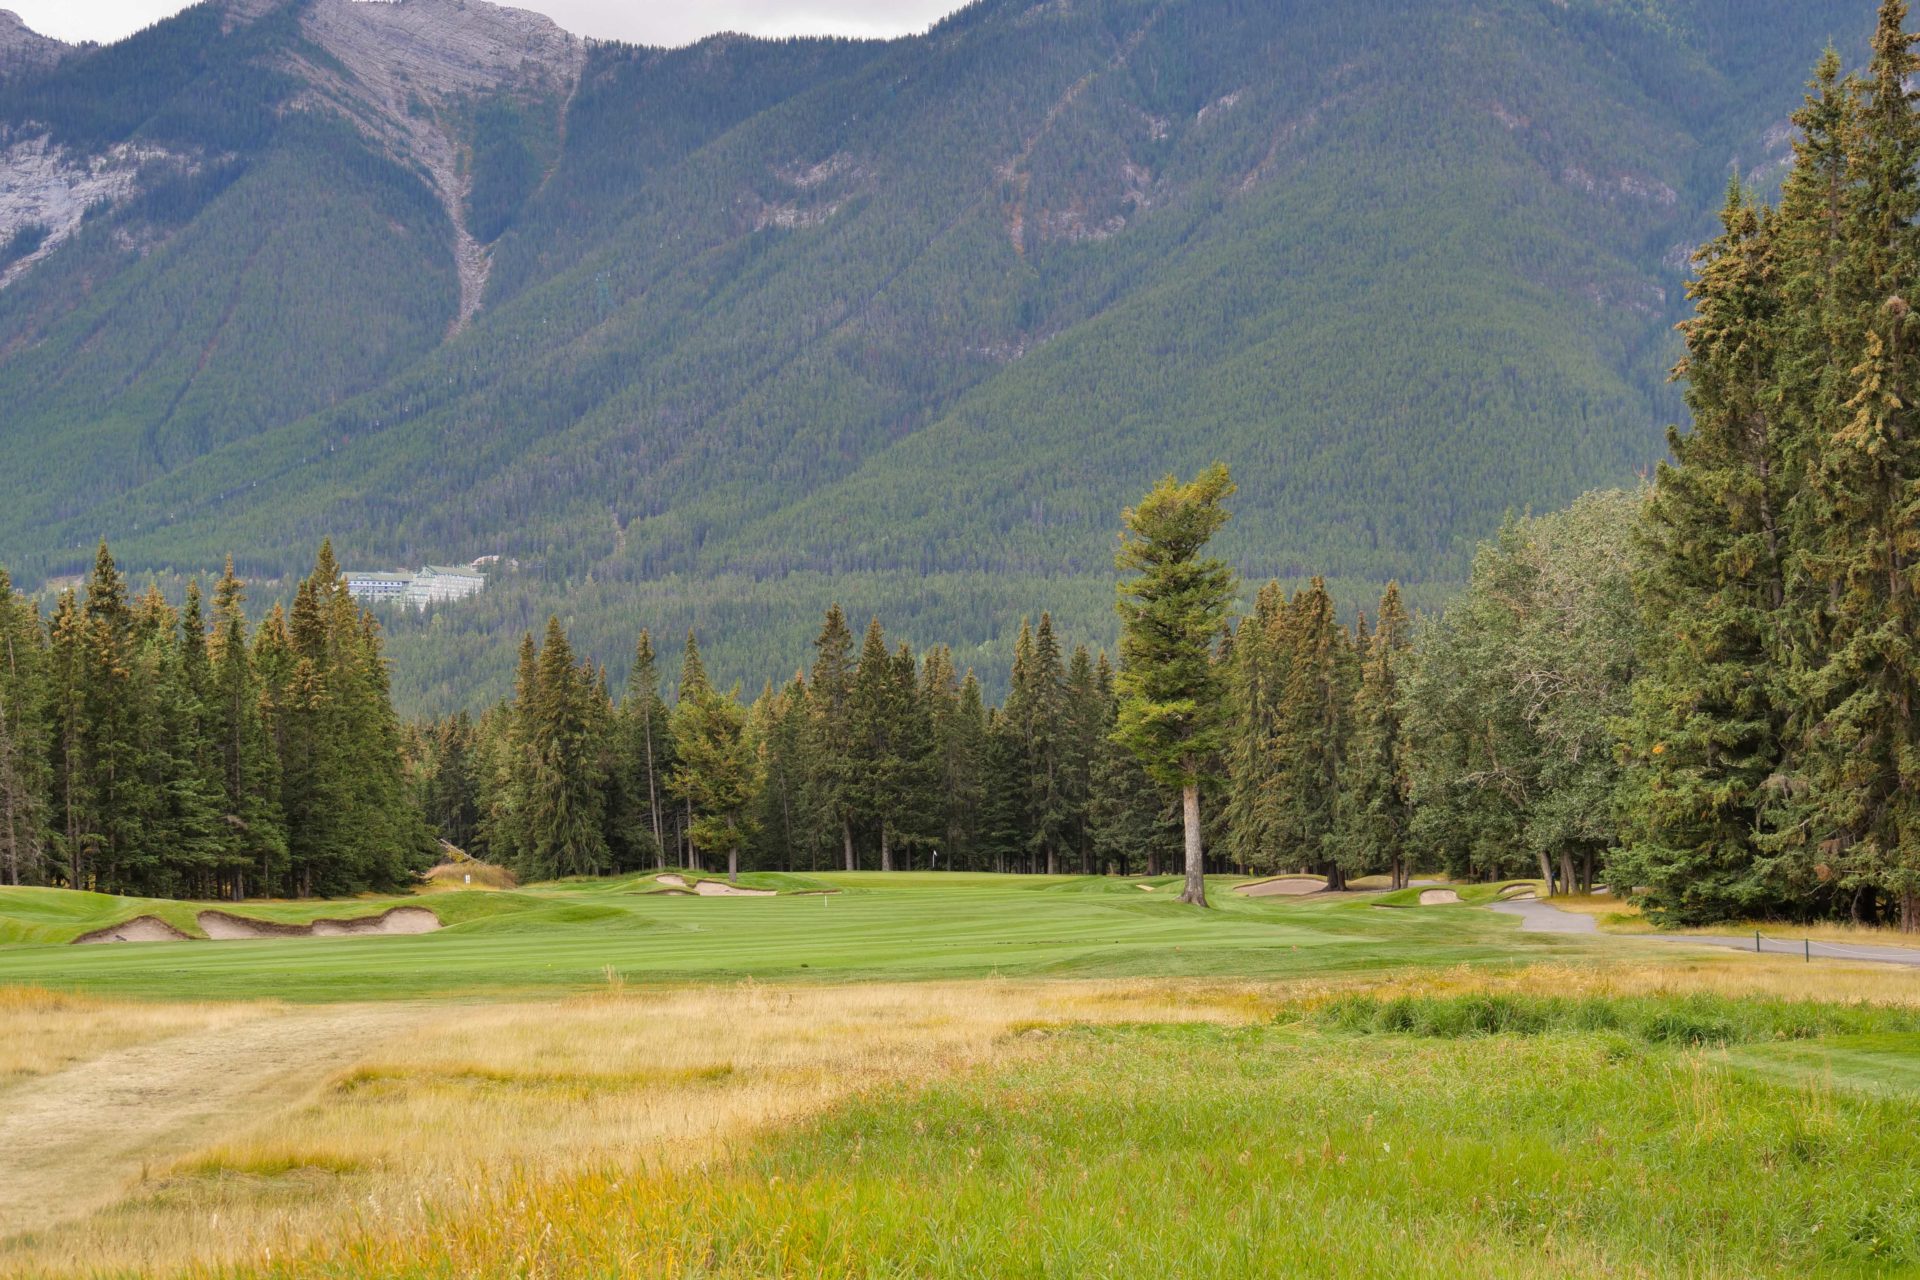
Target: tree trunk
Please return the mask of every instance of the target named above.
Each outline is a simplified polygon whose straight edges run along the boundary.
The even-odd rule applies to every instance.
[[[1045,860],[1046,874],[1050,876],[1058,874],[1057,850],[1050,844],[1045,850]]]
[[[739,852],[738,845],[729,847],[728,858],[728,875],[729,883],[738,884],[738,872]]]
[[[1542,879],[1546,895],[1552,897],[1554,890],[1554,876],[1551,861],[1546,851],[1541,851],[1537,854]]]
[[[894,871],[891,848],[889,824],[883,820],[880,829],[880,860],[882,872],[890,872]]]
[[[1575,880],[1572,854],[1570,850],[1563,848],[1560,854],[1560,864],[1561,890],[1564,895],[1573,896],[1575,892]]]
[[[660,870],[665,868],[666,860],[655,770],[651,712],[650,706],[645,717],[644,733],[646,749],[646,759],[650,818],[656,845],[656,865]]]
[[[1190,783],[1183,788],[1184,841],[1185,849],[1185,885],[1178,901],[1203,907],[1207,906],[1204,879],[1204,863],[1201,832],[1201,822],[1198,783]]]
[[[1920,931],[1920,894],[1910,888],[1901,893],[1901,929],[1903,933],[1912,934]]]
[[[845,870],[851,872],[858,870],[850,818],[844,815],[842,820]]]

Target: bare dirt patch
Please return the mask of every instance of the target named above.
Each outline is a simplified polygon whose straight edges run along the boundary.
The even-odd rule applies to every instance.
[[[140,916],[120,924],[92,932],[75,939],[75,944],[89,944],[139,942],[170,942],[191,940],[190,936],[154,916]]]
[[[1274,879],[1236,886],[1234,892],[1251,897],[1263,897],[1280,896],[1301,897],[1325,892],[1327,888],[1326,881],[1312,877],[1282,877]]]

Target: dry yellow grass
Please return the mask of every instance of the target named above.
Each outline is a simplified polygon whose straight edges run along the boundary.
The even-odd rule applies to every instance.
[[[1330,995],[1348,991],[1443,995],[1477,993],[1553,994],[1581,997],[1708,994],[1729,997],[1755,996],[1791,1000],[1920,1007],[1920,970],[1880,964],[1824,961],[1809,965],[1793,957],[1774,954],[1756,955],[1735,951],[1711,952],[1701,949],[1700,954],[1604,964],[1548,964],[1503,971],[1467,967],[1405,975],[1379,975],[1326,986],[1318,994]]]
[[[1657,962],[1338,977],[1281,984],[1177,981],[988,982],[817,987],[633,988],[550,1002],[423,1007],[377,1047],[314,1081],[299,1104],[259,1116],[210,1144],[153,1164],[131,1197],[103,1212],[0,1246],[0,1275],[38,1277],[136,1270],[151,1273],[300,1254],[324,1239],[396,1240],[570,1178],[618,1173],[655,1177],[721,1158],[754,1135],[801,1118],[867,1089],[895,1093],[943,1074],[1046,1050],[1047,1038],[1022,1034],[1044,1024],[1267,1020],[1287,1005],[1354,989],[1437,994],[1487,990],[1599,995],[1699,992],[1920,1005],[1920,972],[1718,953]],[[0,1021],[72,1015],[65,1043],[43,1035],[43,1061],[94,1051],[89,1026],[135,1016],[149,1027],[204,1028],[219,1009],[12,998]]]
[[[183,1003],[147,1004],[112,1000],[33,987],[0,986],[0,1089],[25,1077],[49,1074],[77,1062],[141,1043],[216,1027],[259,1015],[260,1005]]]
[[[0,1248],[0,1275],[41,1276],[132,1269],[163,1272],[185,1265],[274,1256],[335,1233],[404,1234],[422,1228],[429,1214],[593,1167],[670,1167],[719,1155],[728,1144],[870,1088],[900,1089],[934,1075],[1027,1052],[1042,1043],[1019,1035],[1029,1024],[1255,1020],[1270,1015],[1281,992],[1254,986],[1111,982],[1059,983],[980,982],[823,988],[739,987],[619,991],[549,1003],[459,1006],[435,1010],[332,1078],[306,1103],[150,1170],[133,1197],[110,1209]]]
[[[508,869],[473,859],[460,862],[443,862],[423,874],[420,892],[433,892],[451,890],[506,890],[518,887],[518,878]]]

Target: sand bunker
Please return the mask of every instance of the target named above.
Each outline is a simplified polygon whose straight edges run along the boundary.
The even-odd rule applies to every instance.
[[[693,887],[699,896],[777,896],[776,891],[769,890],[744,888],[716,881],[700,881]]]
[[[690,889],[699,896],[777,896],[777,892],[772,890],[743,888],[717,881],[704,880],[690,886],[684,877],[674,874],[666,874],[655,877],[658,882],[680,890]]]
[[[1136,884],[1135,887],[1143,891],[1150,892],[1156,891],[1156,886],[1145,884]]]
[[[1325,880],[1312,877],[1283,877],[1236,887],[1235,892],[1251,897],[1285,896],[1306,896],[1326,891],[1327,887]]]
[[[1427,889],[1420,894],[1419,905],[1424,906],[1451,904],[1458,904],[1461,900],[1458,893],[1450,889]]]
[[[319,919],[303,926],[245,918],[218,911],[202,911],[196,921],[210,939],[217,940],[375,935],[416,935],[438,930],[442,924],[432,911],[416,907],[399,907],[377,915],[346,919]]]
[[[135,942],[169,942],[191,940],[189,935],[152,916],[140,916],[118,925],[92,932],[75,939],[75,944],[89,944]]]

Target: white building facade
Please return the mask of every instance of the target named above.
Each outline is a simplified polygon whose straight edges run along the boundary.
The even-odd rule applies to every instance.
[[[344,576],[348,592],[355,600],[368,604],[400,601],[422,609],[430,605],[461,600],[477,594],[485,588],[485,576],[476,569],[463,566],[438,566],[428,565],[416,573],[347,571]]]

